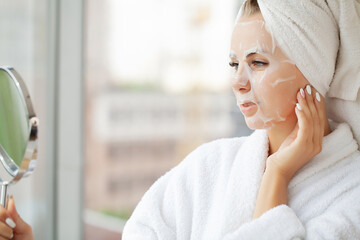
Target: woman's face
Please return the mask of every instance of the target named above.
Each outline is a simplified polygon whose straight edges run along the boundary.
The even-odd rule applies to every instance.
[[[268,30],[261,13],[240,18],[235,27],[232,35],[230,55],[231,60],[230,63],[234,68],[234,73],[232,83],[232,87],[237,100],[237,103],[245,117],[246,122],[249,128],[254,129],[267,129],[288,119],[295,116],[296,95],[300,88],[304,87],[309,83],[295,65],[281,50]]]

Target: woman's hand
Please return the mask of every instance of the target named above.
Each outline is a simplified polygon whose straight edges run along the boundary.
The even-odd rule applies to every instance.
[[[32,229],[30,225],[23,221],[17,212],[13,198],[11,197],[8,202],[8,205],[7,209],[6,209],[1,206],[0,207],[0,240],[6,239],[23,240],[32,240],[34,239]]]
[[[267,159],[267,166],[269,166],[279,174],[280,174],[289,182],[298,170],[311,160],[316,155],[322,151],[322,141],[324,134],[325,125],[327,121],[326,111],[324,98],[311,86],[307,84],[306,89],[298,91],[297,97],[298,103],[295,110],[298,120],[298,122],[294,129],[284,141],[278,150]]]

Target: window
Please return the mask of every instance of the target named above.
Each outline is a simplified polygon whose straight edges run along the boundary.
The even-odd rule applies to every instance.
[[[161,176],[182,161],[184,157],[201,144],[218,138],[244,135],[249,133],[240,113],[230,87],[231,70],[228,66],[228,59],[232,27],[238,8],[234,1],[222,2],[205,2],[198,0],[177,1],[141,0],[130,1],[122,0],[108,0],[104,1],[86,0],[85,74],[85,140],[84,205],[87,211],[95,212],[102,215],[102,220],[115,217],[125,222],[148,188]],[[85,239],[92,239],[93,233],[100,230],[103,223],[85,217]],[[108,234],[120,236],[122,231],[108,230]]]

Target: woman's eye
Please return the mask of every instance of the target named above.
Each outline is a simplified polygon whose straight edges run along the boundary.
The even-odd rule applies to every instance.
[[[236,71],[238,68],[238,63],[233,62],[229,62],[229,64],[230,66],[235,68]]]
[[[258,61],[252,61],[252,65],[254,65],[256,67],[262,67],[267,65],[269,63]]]

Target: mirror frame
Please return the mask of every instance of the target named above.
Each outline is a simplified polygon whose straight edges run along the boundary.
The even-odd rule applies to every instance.
[[[0,182],[7,185],[14,183],[18,181],[23,177],[30,175],[34,170],[36,166],[37,160],[37,151],[38,127],[39,121],[35,113],[33,108],[31,99],[27,89],[20,75],[16,72],[14,68],[9,66],[0,66],[0,70],[3,70],[7,72],[13,80],[16,87],[24,105],[27,109],[29,118],[29,138],[23,159],[20,166],[17,166],[13,160],[6,152],[0,144],[0,160],[6,171],[14,178],[10,181],[5,181],[0,177]]]

